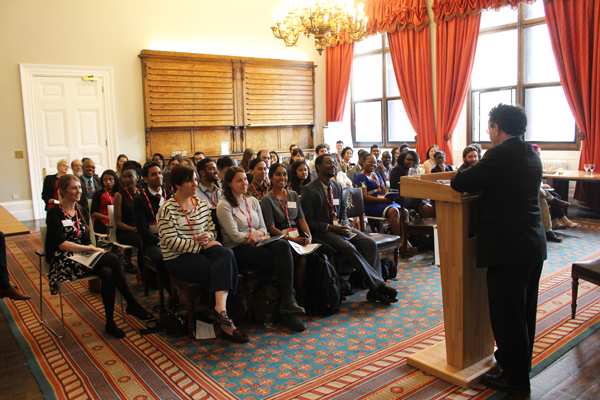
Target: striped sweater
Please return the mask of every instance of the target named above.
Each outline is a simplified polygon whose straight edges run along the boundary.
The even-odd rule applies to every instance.
[[[164,260],[172,260],[185,253],[199,253],[201,250],[201,245],[193,240],[193,235],[186,218],[186,214],[195,234],[202,231],[207,232],[213,241],[216,236],[216,232],[214,223],[212,219],[209,206],[204,200],[200,200],[197,196],[193,196],[193,201],[196,206],[195,212],[196,216],[194,221],[194,210],[189,210],[185,215],[174,197],[170,198],[159,208],[157,216],[158,234],[163,255]]]

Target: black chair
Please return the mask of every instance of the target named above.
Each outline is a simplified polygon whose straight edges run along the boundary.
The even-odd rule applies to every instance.
[[[600,258],[591,260],[578,262],[572,264],[572,318],[574,319],[576,314],[578,291],[578,284],[580,279],[599,285],[600,285]]]

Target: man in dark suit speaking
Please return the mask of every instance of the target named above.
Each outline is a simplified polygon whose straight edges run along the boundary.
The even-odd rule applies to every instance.
[[[371,290],[367,294],[367,299],[371,301],[379,301],[385,304],[396,302],[397,290],[384,283],[381,272],[381,264],[377,244],[368,236],[357,230],[350,228],[346,213],[346,201],[342,194],[342,188],[339,182],[332,179],[336,174],[336,164],[333,156],[329,154],[322,154],[315,160],[315,166],[318,178],[312,181],[302,189],[301,201],[306,221],[313,236],[317,239],[333,247],[337,253],[343,254],[350,265],[362,275]],[[355,234],[352,238],[348,238],[353,234]]]
[[[498,349],[495,354],[496,360],[502,369],[502,375],[483,375],[482,383],[495,390],[506,392],[519,397],[527,397],[530,393],[529,377],[535,333],[539,281],[546,254],[546,241],[539,203],[539,189],[542,177],[542,163],[532,146],[521,139],[526,130],[527,116],[522,107],[499,104],[490,111],[488,126],[492,147],[478,163],[456,174],[451,181],[451,187],[460,192],[481,192],[479,200],[479,222],[477,256],[477,267],[487,269],[487,284],[491,325]]]

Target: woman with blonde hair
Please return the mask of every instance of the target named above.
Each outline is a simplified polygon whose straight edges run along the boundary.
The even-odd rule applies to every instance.
[[[58,204],[59,198],[59,193],[57,184],[60,177],[68,173],[69,165],[66,159],[62,159],[57,162],[57,174],[51,175],[47,175],[44,180],[43,185],[42,194],[42,198],[45,204],[45,210],[47,211],[51,208]]]
[[[45,251],[51,268],[49,276],[50,291],[52,295],[57,294],[59,283],[82,278],[87,272],[97,276],[101,279],[101,295],[105,310],[106,320],[105,331],[117,338],[122,338],[126,335],[114,322],[115,289],[118,289],[127,302],[126,312],[142,320],[152,319],[153,315],[149,313],[139,304],[130,291],[118,256],[112,252],[107,252],[102,255],[92,269],[69,258],[75,253],[90,252],[99,252],[103,250],[92,245],[90,239],[90,232],[87,225],[89,218],[87,212],[79,206],[78,202],[82,196],[81,181],[73,175],[67,174],[61,177],[58,182],[58,188],[61,198],[60,205],[49,210],[47,214],[47,230]]]

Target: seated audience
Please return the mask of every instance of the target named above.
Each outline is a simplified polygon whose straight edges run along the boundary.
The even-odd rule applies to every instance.
[[[0,232],[0,298],[9,298],[13,300],[27,300],[31,299],[31,297],[20,293],[17,289],[10,284],[10,282],[7,264],[6,244],[4,232]]]
[[[185,166],[189,168],[195,169],[195,166],[192,160],[188,158],[183,158],[181,162],[181,165]]]
[[[93,227],[95,232],[105,234],[107,233],[107,225],[109,225],[108,205],[114,205],[114,195],[122,189],[121,184],[113,170],[105,170],[101,176],[102,188],[96,191],[93,197],[90,211],[93,219]]]
[[[209,158],[204,158],[198,162],[196,167],[199,180],[198,186],[196,192],[197,197],[206,201],[210,209],[214,209],[223,197],[223,193],[221,188],[217,184],[219,177],[217,166],[213,160]]]
[[[199,161],[205,158],[205,154],[203,152],[199,151],[198,151],[194,153],[193,160],[194,166],[196,166]]]
[[[362,163],[362,158],[367,152],[363,149],[359,149],[358,154],[358,161],[355,167],[354,167],[346,172],[347,177],[353,182],[357,174],[361,172],[363,168]]]
[[[476,164],[479,160],[479,153],[476,148],[470,145],[463,150],[463,163],[458,169],[458,171],[461,171],[467,169],[471,166]]]
[[[246,196],[248,184],[244,170],[238,167],[230,167],[225,175],[224,184],[224,199],[220,201],[217,207],[217,214],[221,229],[224,246],[232,248],[240,270],[255,269],[273,271],[276,275],[281,296],[279,311],[282,315],[284,325],[293,330],[302,330],[304,326],[298,315],[304,314],[304,309],[297,304],[293,287],[294,265],[292,252],[294,251],[285,240],[276,240],[266,245],[259,247],[254,245],[263,240],[268,233],[263,218],[259,200],[255,198]]]
[[[116,235],[118,243],[129,245],[138,249],[137,257],[140,261],[140,251],[142,248],[141,237],[138,235],[133,210],[134,199],[140,194],[137,185],[140,175],[139,163],[130,161],[122,168],[121,180],[123,184],[123,188],[114,194],[114,215],[116,227]],[[135,271],[131,261],[131,254],[128,250],[126,253],[126,260],[128,271]]]
[[[71,169],[73,174],[79,178],[83,175],[83,165],[81,160],[77,159],[76,159],[71,162]]]
[[[269,151],[270,159],[270,165],[272,165],[276,163],[280,163],[280,158],[277,152],[273,151],[271,151],[270,153]]]
[[[400,205],[395,203],[393,199],[387,198],[385,196],[388,190],[384,181],[379,174],[375,172],[376,164],[375,158],[372,154],[368,153],[363,156],[363,171],[355,177],[354,183],[354,187],[362,189],[363,194],[364,212],[367,217],[388,218],[390,227],[395,235],[401,236],[401,230],[400,219],[402,216]]]
[[[336,173],[336,166],[334,157],[328,154],[321,154],[315,161],[318,177],[303,188],[301,202],[307,224],[313,236],[321,241],[331,246],[336,252],[344,255],[348,263],[362,275],[370,289],[366,296],[369,301],[379,301],[385,304],[396,302],[397,291],[392,287],[385,284],[381,274],[381,264],[377,244],[365,234],[349,227],[346,212],[346,200],[342,193],[342,187],[339,183],[332,180]],[[356,236],[348,238],[352,233]]]
[[[540,187],[539,198],[539,203],[542,215],[542,220],[546,237],[547,242],[554,242],[558,243],[562,242],[562,239],[556,236],[556,234],[551,230],[553,229],[552,224],[550,213],[550,208],[549,201],[554,200],[553,196],[549,192],[544,189]]]
[[[160,207],[158,214],[158,228],[160,243],[166,268],[173,277],[181,280],[202,283],[206,291],[214,295],[215,306],[209,317],[221,326],[222,336],[236,342],[245,343],[249,341],[249,337],[234,326],[232,319],[243,313],[245,309],[237,288],[238,280],[238,270],[233,252],[216,241],[216,231],[207,202],[196,198],[196,173],[194,169],[176,165],[171,172],[172,182],[177,192]]]
[[[45,204],[45,211],[55,206],[59,202],[58,181],[60,177],[68,173],[69,165],[66,159],[62,159],[57,162],[57,174],[51,175],[47,175],[44,180],[43,185],[42,194],[42,198]]]
[[[51,268],[49,276],[50,291],[52,295],[57,295],[59,283],[81,278],[88,273],[98,276],[101,280],[101,294],[106,316],[105,331],[117,338],[125,338],[125,333],[117,327],[114,321],[115,287],[120,292],[127,302],[126,312],[140,319],[145,320],[153,318],[137,301],[130,291],[118,256],[110,251],[103,254],[92,270],[87,267],[69,258],[73,253],[103,251],[91,244],[87,225],[88,215],[77,203],[81,196],[81,182],[73,175],[66,174],[60,178],[58,184],[62,199],[59,207],[55,207],[48,211],[47,218],[47,231],[45,252]]]
[[[287,167],[288,173],[291,168],[292,164],[297,161],[305,161],[305,157],[303,152],[301,148],[297,148],[292,151],[292,155],[289,163]]]
[[[427,159],[423,164],[423,168],[424,168],[426,174],[431,173],[431,171],[436,165],[435,159],[435,155],[439,150],[438,146],[434,144],[428,149],[427,154],[426,152],[428,158]],[[418,162],[414,163],[418,166]]]
[[[474,147],[477,150],[478,154],[478,160],[481,160],[483,156],[482,155],[482,149],[480,144],[476,143],[472,143],[468,146]]]
[[[400,151],[399,147],[393,147],[391,151],[391,157],[392,155],[391,164],[392,168],[396,165],[398,156],[400,155]]]
[[[345,173],[350,170],[353,166],[350,160],[351,160],[352,156],[353,156],[353,152],[352,148],[348,147],[345,147],[341,152],[341,157],[340,170]]]
[[[293,151],[296,149],[298,149],[298,147],[296,144],[292,144],[289,148],[290,155],[290,159],[286,160],[284,160],[282,164],[288,169],[289,169],[289,165],[293,163],[292,159],[293,155]]]
[[[302,160],[293,163],[289,172],[289,183],[287,188],[294,191],[299,194],[301,194],[302,188],[311,181],[311,179],[306,161]]]
[[[247,192],[248,196],[255,197],[260,201],[263,197],[269,190],[269,185],[267,180],[268,172],[268,167],[265,161],[261,158],[256,158],[250,162],[249,168],[252,176],[252,180],[249,187]]]
[[[173,157],[169,160],[168,167],[164,172],[163,175],[163,186],[167,191],[171,193],[174,192],[173,186],[172,185],[170,181],[170,170],[181,163],[177,157]]]
[[[157,271],[158,277],[169,294],[171,294],[170,276],[165,267],[162,250],[159,246],[157,216],[159,207],[171,196],[166,192],[162,186],[163,177],[161,168],[159,164],[155,162],[148,162],[142,169],[141,174],[147,185],[147,189],[144,189],[141,194],[134,198],[133,211],[137,232],[141,238],[145,255],[151,259]]]
[[[224,156],[217,159],[216,164],[217,169],[218,173],[218,179],[219,179],[218,183],[221,189],[223,188],[223,184],[222,183],[227,169],[235,165],[233,160],[229,157],[228,156]]]
[[[121,178],[122,167],[123,169],[123,165],[127,160],[128,162],[128,157],[124,154],[120,154],[117,158],[116,166],[116,170],[115,170],[117,177]]]
[[[328,144],[319,144],[315,149],[315,159],[312,160],[309,165],[310,169],[311,177],[312,180],[316,179],[317,175],[315,167],[315,160],[317,157],[323,154],[329,154]]]
[[[92,159],[88,158],[82,158],[83,169],[82,176],[79,178],[81,183],[82,195],[79,202],[80,206],[86,210],[89,214],[89,207],[88,200],[92,200],[95,192],[101,190],[102,186],[100,180],[95,174],[95,170],[96,168],[95,163]]]
[[[380,155],[380,150],[378,145],[377,144],[373,144],[370,149],[370,154],[371,154],[375,157],[376,165],[377,167],[380,163],[379,157]]]
[[[259,151],[256,158],[258,158],[263,159],[267,166],[267,170],[270,167],[271,163],[271,158],[269,152],[266,150],[259,150]]]
[[[387,186],[389,186],[390,178],[390,174],[392,169],[391,162],[391,157],[390,153],[386,151],[382,155],[382,159],[380,164],[376,167],[375,172],[379,174],[384,180]]]
[[[157,163],[161,169],[162,170],[164,170],[165,164],[165,160],[163,155],[159,153],[155,153],[152,158],[152,161]]]
[[[336,151],[335,155],[337,164],[340,165],[342,164],[342,152],[344,148],[344,144],[342,140],[338,140],[336,143]]]
[[[250,169],[249,165],[251,161],[255,158],[255,154],[253,149],[249,148],[244,151],[240,165],[241,169],[242,167],[246,173],[250,173]]]
[[[415,150],[409,150],[408,152],[402,153],[399,156],[397,165],[393,168],[390,174],[390,188],[397,189],[400,193],[400,177],[408,175],[409,169],[419,165],[419,157]],[[399,204],[408,209],[418,212],[421,217],[429,217],[433,215],[433,206],[428,201],[424,199],[400,196],[396,201]]]
[[[400,149],[400,153],[405,153],[409,151],[410,150],[410,146],[406,143],[404,143],[400,146],[399,151]]]
[[[454,170],[452,166],[450,165],[446,165],[445,163],[446,159],[446,155],[444,151],[439,151],[435,153],[434,157],[436,164],[436,166],[429,171],[432,173],[446,172],[450,172]]]

